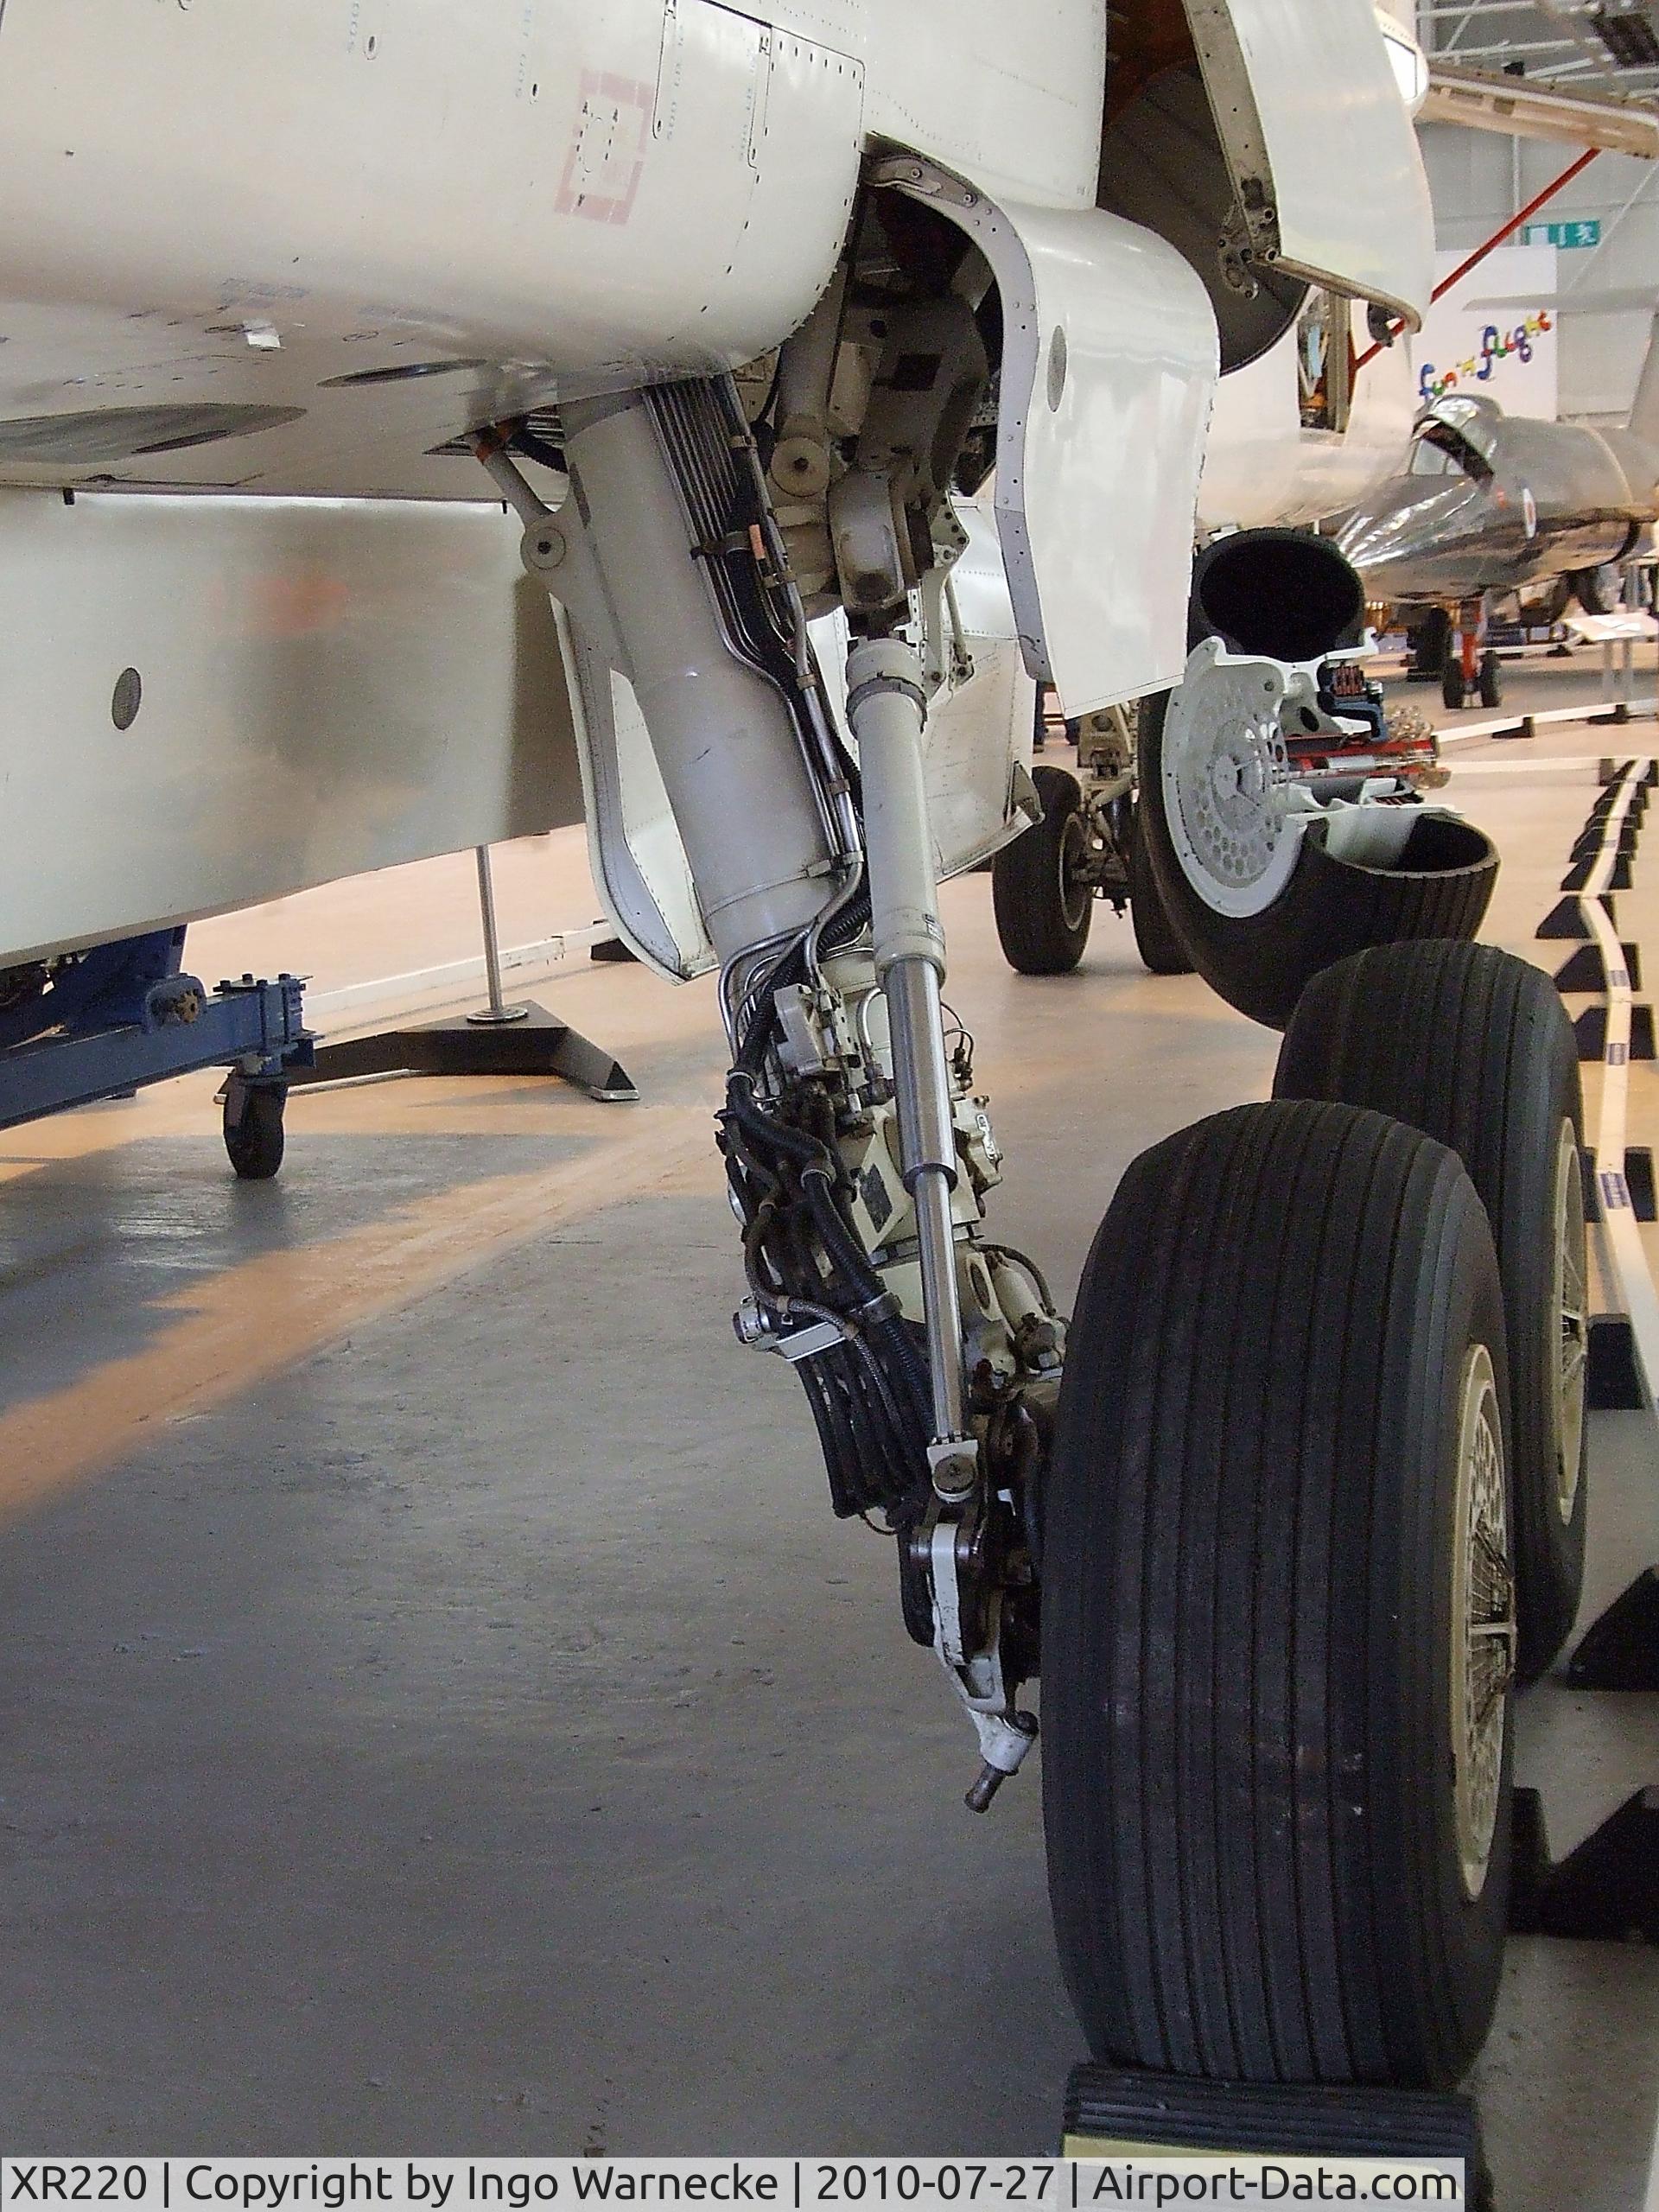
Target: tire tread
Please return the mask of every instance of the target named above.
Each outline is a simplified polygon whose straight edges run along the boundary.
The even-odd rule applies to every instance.
[[[1554,984],[1531,964],[1493,947],[1443,942],[1376,948],[1328,968],[1312,982],[1286,1035],[1274,1084],[1274,1096],[1336,1099],[1394,1115],[1453,1148],[1463,1160],[1491,1219],[1510,1320],[1535,1313],[1539,1294],[1541,1175],[1553,1202],[1554,1148],[1562,1117],[1582,1133],[1582,1095],[1575,1040]],[[1555,1473],[1547,1410],[1549,1388],[1542,1325],[1510,1328],[1510,1376],[1522,1621],[1522,1676],[1532,1680],[1547,1669],[1571,1630],[1582,1579],[1586,1507],[1583,1486],[1574,1521],[1558,1538],[1554,1527]]]
[[[1479,1274],[1501,1368],[1501,1316],[1490,1236],[1475,1194],[1450,1153],[1395,1121],[1339,1105],[1243,1108],[1171,1140],[1132,1166],[1089,1259],[1062,1404],[1050,1509],[1065,1534],[1050,1558],[1045,1622],[1046,1791],[1057,1927],[1074,1995],[1099,2056],[1181,2074],[1261,2082],[1451,2081],[1473,2054],[1496,1992],[1496,1949],[1460,1969],[1436,1936],[1401,1936],[1400,1869],[1425,1897],[1443,1871],[1444,1840],[1428,1793],[1375,1770],[1439,1662],[1421,1653],[1405,1685],[1373,1663],[1402,1603],[1404,1548],[1389,1517],[1402,1510],[1434,1555],[1433,1455],[1395,1447],[1402,1387],[1435,1395],[1435,1302],[1448,1269]],[[1354,1542],[1355,1512],[1375,1518],[1367,1543]],[[1401,1465],[1416,1465],[1417,1491],[1401,1495]],[[1084,1560],[1103,1562],[1097,1588],[1078,1569]]]

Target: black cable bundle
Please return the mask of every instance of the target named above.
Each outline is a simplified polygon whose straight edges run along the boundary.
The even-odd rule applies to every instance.
[[[719,1139],[744,1227],[745,1262],[755,1299],[785,1331],[830,1319],[842,1329],[841,1341],[797,1364],[822,1441],[836,1512],[844,1516],[881,1509],[900,1527],[918,1515],[929,1490],[930,1392],[925,1357],[856,1238],[843,1208],[845,1172],[835,1150],[833,1110],[822,1094],[807,1093],[792,1103],[793,1121],[759,1099],[771,1033],[772,995],[806,978],[804,939],[780,957],[759,990],[729,1081]],[[656,387],[649,400],[682,488],[695,540],[734,648],[772,683],[785,700],[810,759],[819,759],[796,664],[792,618],[799,607],[765,553],[767,518],[747,450],[751,433],[729,381],[695,380]],[[869,898],[861,891],[823,931],[825,954],[849,944],[869,925]],[[829,773],[858,803],[858,772],[832,728]]]
[[[843,1325],[842,1341],[797,1364],[823,1449],[835,1510],[843,1517],[879,1508],[901,1524],[918,1510],[927,1494],[930,1402],[925,1364],[913,1338],[851,1230],[841,1206],[839,1163],[825,1137],[785,1121],[758,1103],[754,1071],[745,1064],[768,1025],[758,1016],[729,1082],[720,1138],[729,1181],[743,1218],[746,1264],[757,1299],[787,1326],[805,1326],[829,1317]]]

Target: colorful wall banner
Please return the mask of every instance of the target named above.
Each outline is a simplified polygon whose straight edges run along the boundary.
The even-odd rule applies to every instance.
[[[1413,341],[1413,356],[1421,405],[1454,391],[1489,395],[1509,412],[1554,421],[1559,405],[1557,248],[1548,244],[1501,247],[1430,310],[1422,331]],[[1465,256],[1451,251],[1438,257],[1437,281],[1442,281]]]

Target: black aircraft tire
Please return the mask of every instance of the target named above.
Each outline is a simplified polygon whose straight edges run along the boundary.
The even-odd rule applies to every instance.
[[[1055,976],[1076,969],[1089,941],[1093,905],[1092,888],[1075,880],[1075,870],[1088,851],[1080,787],[1075,778],[1062,769],[1043,764],[1033,770],[1033,780],[1043,807],[1043,818],[997,853],[993,868],[993,904],[999,939],[1005,956],[1014,970],[1030,976]]]
[[[1497,652],[1489,651],[1484,654],[1479,666],[1478,690],[1481,704],[1490,709],[1497,709],[1503,703],[1503,664]]]
[[[1599,567],[1573,573],[1570,579],[1573,593],[1584,613],[1592,617],[1608,615],[1618,610],[1621,593],[1621,572],[1618,563],[1606,563]]]
[[[1444,705],[1450,710],[1460,711],[1466,702],[1467,694],[1461,660],[1456,655],[1454,648],[1446,662],[1442,675],[1442,695]]]
[[[1453,626],[1445,607],[1433,607],[1424,609],[1416,629],[1411,632],[1412,667],[1409,672],[1430,679],[1441,677],[1453,647]]]
[[[1141,822],[1169,921],[1205,981],[1235,1008],[1269,1027],[1284,1027],[1308,981],[1323,968],[1370,946],[1419,938],[1471,939],[1480,928],[1495,886],[1499,861],[1489,838],[1468,823],[1425,812],[1410,833],[1398,862],[1391,868],[1368,868],[1332,856],[1318,834],[1306,836],[1294,872],[1279,899],[1260,914],[1240,918],[1220,914],[1206,905],[1180,868],[1163,807],[1161,760],[1167,695],[1143,704],[1140,737]]]
[[[1239,1109],[1175,1135],[1132,1165],[1094,1244],[1073,1323],[1046,1509],[1042,1637],[1044,1808],[1052,1902],[1062,1965],[1091,2050],[1101,2061],[1209,2079],[1448,2088],[1465,2074],[1489,2029],[1501,1973],[1510,1871],[1510,1700],[1502,1692],[1503,1639],[1477,1632],[1507,1603],[1506,1577],[1471,1585],[1467,1567],[1507,1551],[1502,1294],[1485,1212],[1455,1155],[1396,1121],[1339,1106],[1276,1103]],[[1485,1726],[1453,1724],[1472,1697],[1486,1654],[1497,1667]]]
[[[1506,1307],[1521,1675],[1529,1681],[1546,1672],[1571,1632],[1582,1592],[1586,1537],[1584,1361],[1588,1353],[1581,1154],[1583,1110],[1575,1037],[1554,983],[1531,964],[1489,946],[1422,944],[1371,950],[1324,971],[1307,988],[1284,1038],[1274,1089],[1276,1097],[1337,1100],[1394,1115],[1458,1151],[1488,1211],[1496,1242]]]
[[[1192,974],[1194,964],[1170,922],[1147,852],[1139,806],[1133,814],[1127,858],[1130,917],[1138,952],[1144,965],[1152,973],[1161,976]]]

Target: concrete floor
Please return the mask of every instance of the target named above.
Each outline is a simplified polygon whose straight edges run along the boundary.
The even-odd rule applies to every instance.
[[[10,2145],[140,2152],[1041,2151],[1053,2146],[1065,2073],[1081,2052],[1052,1955],[1034,1777],[1010,1787],[986,1821],[962,1811],[972,1745],[932,1662],[902,1637],[889,1545],[832,1520],[804,1407],[782,1363],[739,1351],[728,1329],[741,1271],[709,1135],[723,1063],[709,987],[671,992],[639,970],[568,964],[538,995],[627,1061],[644,1103],[608,1109],[535,1084],[409,1082],[295,1099],[282,1179],[240,1187],[226,1170],[207,1077],[0,1140],[0,1844],[6,1866],[0,2135]],[[954,1001],[976,1033],[1009,1166],[995,1222],[1072,1290],[1094,1226],[1129,1157],[1173,1128],[1269,1088],[1275,1044],[1190,979],[1149,979],[1109,912],[1077,977],[1016,979],[997,955],[984,876],[949,888]],[[1659,2101],[1659,1957],[1641,1949],[1518,1942],[1480,2085],[1506,2212],[1636,2204]],[[319,894],[201,930],[193,965],[312,967],[332,984],[471,950],[470,868],[463,861]],[[1548,730],[1529,746],[1459,746],[1454,797],[1500,836],[1507,866],[1489,934],[1546,961],[1533,937],[1592,798],[1602,733]],[[1659,1771],[1659,1700],[1584,1699],[1551,1683],[1528,1701],[1522,1771],[1545,1788],[1558,1849]],[[1592,1606],[1659,1553],[1659,1467],[1641,1416],[1597,1416]],[[588,921],[594,910],[577,841],[563,836],[508,857],[509,938]],[[1649,856],[1619,918],[1659,963],[1659,864]],[[1659,1141],[1659,1076],[1637,1069],[1633,1135]]]

